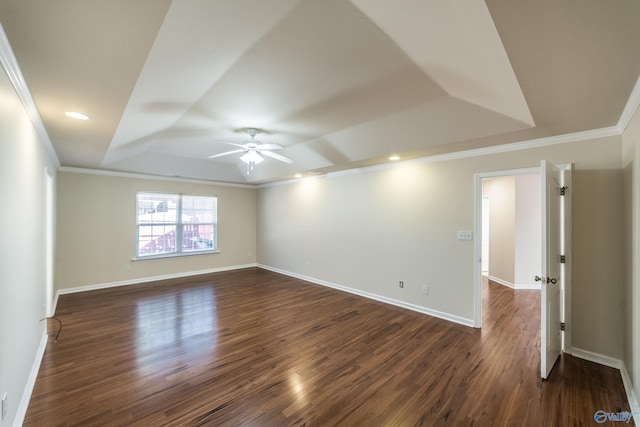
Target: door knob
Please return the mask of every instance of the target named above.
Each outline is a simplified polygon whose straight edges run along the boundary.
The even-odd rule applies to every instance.
[[[536,282],[540,282],[543,281],[543,277],[542,279],[541,277],[536,275],[534,278],[534,279]]]
[[[557,279],[555,278],[551,278],[547,277],[546,282],[546,283],[550,283],[555,284],[557,283]]]

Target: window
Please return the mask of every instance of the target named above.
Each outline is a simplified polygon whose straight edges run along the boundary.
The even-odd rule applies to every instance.
[[[137,257],[174,256],[217,251],[217,198],[210,196],[187,195],[163,193],[137,192],[136,200]]]

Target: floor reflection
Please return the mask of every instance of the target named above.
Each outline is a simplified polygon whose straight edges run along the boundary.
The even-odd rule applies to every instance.
[[[200,348],[205,351],[210,351],[216,339],[216,314],[215,299],[213,289],[209,286],[182,290],[178,292],[149,298],[137,302],[136,309],[137,332],[136,337],[136,348],[140,367],[144,367],[144,363],[149,363],[151,358],[155,356],[160,357],[162,353],[168,351],[172,353],[178,352],[182,353],[196,351]]]

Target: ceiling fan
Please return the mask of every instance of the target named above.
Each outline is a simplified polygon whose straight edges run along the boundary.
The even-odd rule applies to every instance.
[[[247,164],[247,175],[258,164],[264,160],[261,154],[292,165],[294,161],[291,159],[271,151],[269,150],[279,150],[284,148],[282,145],[273,143],[265,144],[254,138],[258,133],[258,129],[250,128],[245,131],[252,138],[241,144],[224,141],[220,141],[226,144],[241,148],[209,156],[207,157],[211,159],[238,153],[246,153],[239,158]]]

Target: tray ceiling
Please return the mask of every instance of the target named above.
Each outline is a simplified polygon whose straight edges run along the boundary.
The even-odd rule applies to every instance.
[[[297,173],[343,169],[385,162],[391,153],[410,158],[615,126],[640,73],[640,1],[564,0],[517,1],[383,0],[223,0],[56,1],[6,0],[0,4],[0,19],[47,131],[62,165],[240,183],[262,183],[291,178]],[[247,139],[245,128],[260,128],[259,141],[284,145],[280,153],[296,161],[291,165],[267,158],[248,175],[239,154],[209,160],[208,156],[230,150],[223,141],[241,143]],[[64,116],[64,111],[80,111],[92,117],[80,123]]]

